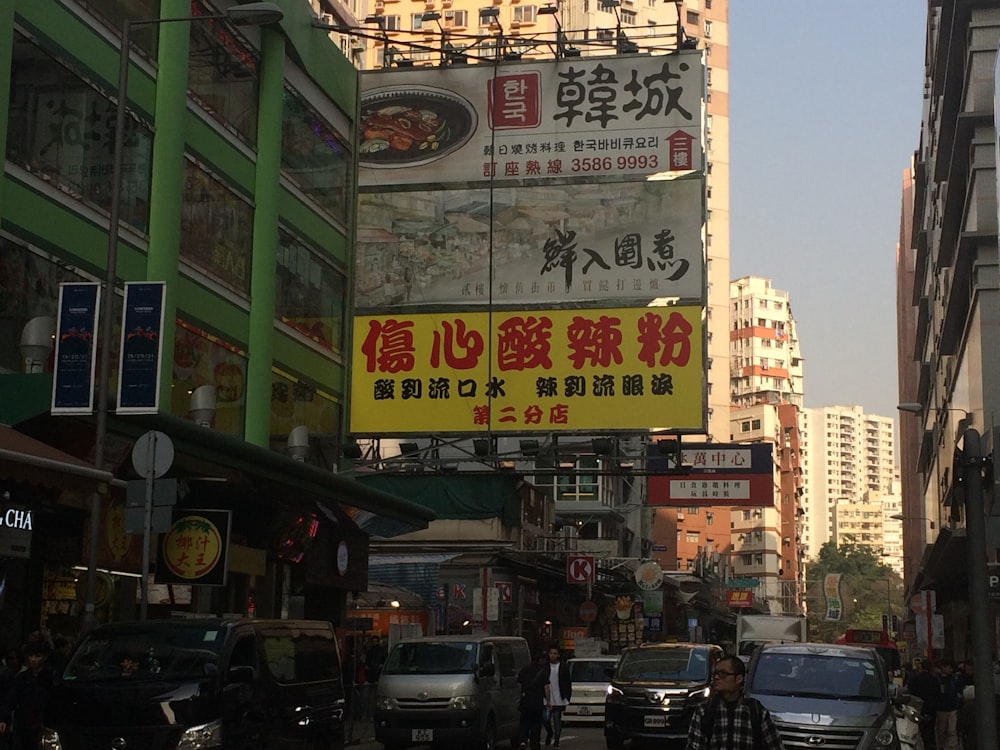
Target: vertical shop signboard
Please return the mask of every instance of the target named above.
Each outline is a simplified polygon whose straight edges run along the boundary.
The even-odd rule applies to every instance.
[[[97,344],[97,326],[100,304],[100,285],[96,283],[61,283],[60,287],[58,320],[56,329],[55,358],[51,411],[53,415],[64,414],[92,413],[94,406],[94,385]]]
[[[118,401],[117,414],[157,413],[160,381],[165,282],[130,282],[125,284],[125,295],[120,348],[121,358],[119,373]]]

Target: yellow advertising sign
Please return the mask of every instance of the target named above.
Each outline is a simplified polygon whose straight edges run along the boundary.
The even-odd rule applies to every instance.
[[[643,430],[657,427],[696,430],[705,428],[704,337],[701,307],[682,306],[609,309],[565,309],[522,312],[409,314],[355,317],[352,360],[351,432],[357,434],[451,433],[616,430]]]

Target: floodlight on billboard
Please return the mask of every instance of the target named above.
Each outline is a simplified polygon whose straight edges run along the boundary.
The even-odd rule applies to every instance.
[[[358,434],[595,431],[646,429],[653,424],[694,432],[705,429],[704,351],[701,307],[676,307],[415,314],[355,317],[352,358],[351,433]]]

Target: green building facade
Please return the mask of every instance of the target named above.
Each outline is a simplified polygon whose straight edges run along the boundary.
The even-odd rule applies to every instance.
[[[56,318],[60,282],[102,281],[106,276],[114,151],[121,144],[122,170],[114,334],[111,338],[113,403],[123,285],[127,280],[166,282],[158,415],[144,421],[111,417],[105,469],[128,480],[127,445],[145,428],[161,429],[177,441],[177,469],[189,503],[232,508],[235,541],[247,556],[243,591],[204,607],[243,612],[248,598],[286,615],[288,598],[318,581],[342,590],[364,590],[364,581],[323,560],[323,571],[282,570],[269,537],[276,515],[321,503],[341,531],[326,542],[337,547],[345,534],[368,540],[338,503],[422,525],[432,516],[422,508],[335,478],[346,394],[354,203],[358,73],[314,20],[307,2],[278,0],[285,17],[268,26],[235,26],[225,14],[229,0],[203,4],[200,0],[15,0],[0,5],[0,137],[6,153],[0,189],[0,419],[85,461],[94,454],[88,417],[68,430],[68,419],[48,416],[52,361],[26,362],[20,347],[22,332],[31,320]],[[116,139],[115,110],[123,22],[131,21],[126,127]],[[191,394],[204,385],[215,391],[215,413],[209,424],[195,425],[189,413]],[[286,437],[298,426],[309,434],[304,467],[286,457]],[[225,488],[199,494],[196,477],[214,472],[228,477]],[[240,520],[254,506],[254,518]]]

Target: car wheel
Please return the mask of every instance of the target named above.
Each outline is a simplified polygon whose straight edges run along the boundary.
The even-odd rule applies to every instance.
[[[479,750],[495,750],[496,740],[496,727],[495,722],[491,717],[487,722],[484,735],[479,746]]]

